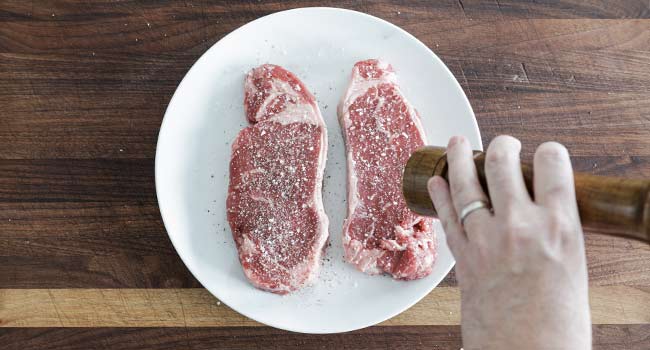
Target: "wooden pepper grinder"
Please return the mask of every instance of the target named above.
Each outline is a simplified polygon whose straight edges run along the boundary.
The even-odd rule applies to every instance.
[[[650,181],[591,175],[579,173],[575,173],[574,177],[576,194],[580,217],[584,227],[597,228],[607,234],[630,237],[650,243]],[[446,149],[442,147],[426,146],[415,151],[407,162],[403,175],[402,184],[405,201],[411,210],[421,215],[430,216],[438,216],[428,194],[427,183],[432,176],[439,175],[448,180]],[[474,158],[480,183],[485,192],[489,196],[485,172],[485,152],[475,151]],[[533,199],[533,168],[522,163],[522,171],[526,186]]]

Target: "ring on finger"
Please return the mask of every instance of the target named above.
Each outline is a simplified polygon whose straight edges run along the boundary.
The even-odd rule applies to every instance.
[[[484,200],[477,200],[469,203],[462,208],[460,213],[459,218],[461,225],[463,225],[466,218],[472,213],[480,209],[488,209],[491,213],[492,209],[489,202]]]

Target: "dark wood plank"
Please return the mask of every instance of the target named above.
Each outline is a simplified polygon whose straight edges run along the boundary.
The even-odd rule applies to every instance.
[[[531,151],[541,142],[552,140],[560,141],[567,145],[574,155],[615,155],[650,156],[650,122],[646,119],[650,112],[650,102],[644,93],[574,92],[567,91],[552,93],[530,91],[525,87],[511,87],[502,84],[502,93],[492,92],[490,96],[476,96],[497,88],[501,82],[488,77],[486,82],[481,83],[485,88],[475,87],[467,88],[483,134],[486,141],[501,133],[509,133],[524,140],[524,151]],[[66,111],[46,110],[37,113],[24,109],[5,116],[10,125],[0,131],[0,157],[17,159],[70,158],[92,158],[96,157],[127,158],[152,158],[155,153],[155,141],[166,103],[152,107],[134,108],[127,112],[128,104],[120,108],[102,107]],[[80,104],[90,105],[101,97],[97,95]],[[34,127],[36,121],[46,127]],[[36,100],[47,101],[51,99],[44,97]],[[5,106],[11,108],[14,103],[9,102]],[[80,100],[71,96],[72,101]],[[147,99],[143,95],[142,104]]]
[[[160,21],[173,22],[177,24],[199,18],[203,23],[216,22],[240,25],[248,21],[273,12],[299,7],[324,6],[348,8],[369,13],[394,21],[406,21],[414,17],[423,17],[428,20],[453,18],[460,19],[549,18],[649,18],[650,14],[647,3],[643,0],[624,0],[613,3],[606,0],[548,0],[531,2],[512,0],[477,0],[411,1],[386,0],[369,2],[345,1],[192,1],[169,1],[162,3],[157,2],[123,1],[116,5],[109,1],[98,1],[82,4],[75,2],[54,1],[40,2],[41,6],[34,7],[21,1],[4,1],[0,13],[0,20],[11,22],[36,22],[48,28],[54,24],[82,23],[88,27],[78,27],[79,31],[88,30],[104,38],[114,36],[117,29],[109,25],[118,23],[145,37],[147,30]],[[20,41],[15,34],[10,40],[24,48],[50,48],[57,43],[50,42],[43,45],[31,45]],[[26,35],[33,35],[38,28],[30,28],[26,26],[21,28]],[[167,26],[168,33],[173,34],[178,31],[178,26]],[[76,42],[75,39],[56,37],[63,43]],[[128,18],[137,19],[136,25],[128,22]],[[121,44],[134,45],[133,41],[126,41]],[[88,23],[96,23],[92,27]],[[76,47],[80,45],[68,45]]]
[[[125,255],[176,255],[168,238],[155,202],[140,203],[107,201],[105,202],[32,202],[0,203],[0,256],[102,256]]]
[[[444,20],[432,23],[415,19],[405,24],[404,28],[426,43],[435,51],[445,54],[454,53],[469,57],[511,53],[531,59],[545,60],[552,65],[558,58],[553,54],[569,54],[584,55],[580,52],[605,52],[617,55],[630,55],[647,53],[648,32],[647,34],[648,21],[643,19],[637,20],[592,20],[588,19],[574,20],[540,19],[492,21],[488,20]],[[629,58],[618,62],[613,62],[609,68],[615,69],[628,63]],[[585,61],[608,59],[599,55],[582,57]],[[595,68],[588,65],[581,68],[585,69]],[[575,67],[580,67],[577,61]]]
[[[3,288],[174,288],[199,287],[198,283],[185,267],[180,259],[172,250],[171,244],[167,242],[166,234],[161,230],[160,245],[167,245],[158,252],[145,250],[141,253],[125,254],[119,252],[127,250],[114,243],[112,238],[99,238],[92,232],[88,234],[91,238],[87,239],[82,236],[78,238],[60,239],[33,239],[11,238],[0,245],[0,278]],[[624,285],[642,287],[650,287],[650,248],[644,243],[587,232],[586,237],[586,244],[590,283],[595,286],[602,285]],[[457,286],[457,281],[454,271],[441,282],[440,286]],[[93,255],[91,249],[96,246],[100,246],[104,241],[109,248],[98,248],[98,252],[106,255]],[[133,238],[134,245],[145,245],[147,240],[139,241]],[[97,240],[92,243],[85,243],[89,240]]]
[[[195,288],[201,286],[185,267],[177,255],[131,256],[122,256],[21,256],[0,256],[0,279],[3,288],[145,288]]]
[[[22,160],[0,161],[0,257],[3,266],[0,277],[5,288],[144,288],[193,287],[199,285],[183,265],[170,243],[159,216],[154,194],[151,161],[142,160],[65,160]],[[588,233],[586,242],[592,284],[600,285],[624,284],[638,286],[650,286],[650,248],[640,243]],[[573,157],[577,170],[612,175],[649,176],[648,157],[586,157]],[[443,280],[442,286],[456,286],[455,274]]]
[[[86,58],[73,55],[54,55],[40,54],[28,55],[0,54],[0,78],[3,82],[3,87],[0,91],[0,102],[3,106],[2,116],[3,126],[0,130],[0,158],[11,159],[78,158],[153,158],[159,128],[167,105],[176,87],[196,57],[191,56],[143,57],[128,54]]]
[[[523,139],[527,150],[551,138],[563,142],[577,155],[650,155],[650,104],[646,93],[650,88],[650,22],[643,20],[603,21],[599,20],[451,21],[427,22],[425,16],[408,19],[405,27],[440,54],[466,90],[487,141],[499,133],[510,133]],[[52,50],[41,53],[0,53],[0,77],[4,87],[0,92],[4,125],[0,132],[0,159],[84,158],[153,158],[158,129],[167,104],[176,86],[191,64],[203,51],[186,50],[178,46],[188,41],[183,40],[157,51],[135,51],[117,52]],[[214,42],[232,28],[220,23],[212,22],[205,25],[215,30],[207,35]],[[84,31],[74,35],[98,46],[94,32]],[[125,31],[115,37],[134,36],[133,32]],[[122,47],[113,42],[110,47]]]
[[[127,160],[105,159],[83,160],[68,159],[46,160],[6,160],[0,159],[0,202],[108,202],[113,201],[137,203],[155,203],[154,164],[153,160]]]
[[[3,261],[2,279],[6,288],[116,288],[120,287],[141,288],[189,287],[198,285],[180,261],[167,237],[156,206],[152,172],[153,164],[147,160],[0,160],[0,255]],[[619,283],[650,286],[650,248],[638,243],[597,235],[588,235],[587,240],[591,279],[594,284],[609,285]],[[592,157],[573,157],[577,170],[612,175],[649,176],[648,157]],[[457,285],[453,273],[441,285]]]
[[[648,349],[650,346],[650,325],[646,324],[642,325],[597,325],[593,326],[593,335],[594,343],[593,350],[601,350],[617,349],[634,350]]]
[[[648,8],[642,1],[627,1],[613,2],[605,0],[592,0],[588,1],[572,0],[550,0],[534,1],[500,0],[489,1],[481,0],[457,0],[459,6],[467,18],[492,18],[496,17],[507,18],[515,17],[520,18],[614,18],[633,17],[644,18],[650,15]]]
[[[509,134],[522,140],[524,157],[528,159],[538,145],[547,141],[557,141],[565,145],[573,156],[587,156],[597,158],[603,156],[619,156],[623,159],[628,158],[638,162],[639,169],[647,168],[646,158],[650,153],[648,142],[650,138],[650,124],[643,113],[647,113],[649,103],[641,99],[641,95],[611,95],[607,93],[573,94],[562,94],[529,96],[523,95],[513,96],[508,100],[497,98],[479,101],[475,104],[485,147],[493,137],[502,134]],[[482,111],[481,106],[485,106],[490,111]],[[610,123],[604,120],[610,117]]]
[[[11,53],[83,54],[82,57],[91,58],[93,53],[100,57],[110,53],[151,54],[167,54],[181,53],[199,55],[219,38],[240,26],[261,16],[284,9],[294,8],[299,4],[332,4],[362,11],[385,19],[403,27],[422,39],[431,34],[447,32],[445,36],[439,36],[437,44],[453,43],[454,48],[469,47],[475,52],[494,45],[512,42],[517,45],[543,44],[540,39],[549,38],[559,45],[556,49],[575,45],[594,48],[610,42],[610,37],[602,36],[597,40],[577,42],[562,40],[573,34],[565,31],[577,31],[589,36],[596,29],[611,31],[623,30],[626,35],[632,34],[627,28],[619,29],[620,21],[577,20],[561,21],[556,19],[571,17],[570,11],[562,10],[559,3],[546,5],[557,15],[531,15],[524,8],[543,5],[538,2],[534,3],[521,1],[517,2],[520,17],[503,16],[503,11],[481,11],[483,17],[475,19],[466,15],[471,6],[470,0],[463,0],[465,15],[458,0],[441,1],[411,1],[407,3],[382,1],[364,2],[348,1],[304,2],[234,2],[210,3],[172,2],[139,4],[132,1],[123,1],[119,4],[95,2],[81,6],[44,6],[37,8],[38,14],[30,13],[30,4],[22,2],[13,3],[19,8],[10,8],[4,11],[3,25],[0,30],[0,52]],[[477,6],[498,9],[496,1],[483,1]],[[643,0],[627,0],[645,7],[646,14],[638,17],[648,17],[650,11]],[[618,7],[609,0],[603,9],[616,11]],[[623,6],[623,11],[640,12],[631,6]],[[644,21],[624,20],[629,26]],[[490,27],[497,29],[500,35],[491,35]],[[612,44],[623,48],[627,40]],[[556,25],[539,25],[539,19]],[[525,28],[535,26],[536,32],[527,32]],[[613,18],[636,17],[631,12],[629,16],[613,16]],[[574,0],[576,4],[591,5],[586,2]],[[471,32],[482,27],[489,30]],[[503,0],[501,8],[508,7]]]
[[[230,328],[150,328],[143,329],[133,328],[95,328],[91,329],[77,328],[57,328],[32,329],[20,328],[5,330],[0,328],[0,342],[6,344],[6,349],[91,349],[108,346],[113,349],[212,349],[216,347],[223,350],[232,349],[387,349],[403,350],[410,349],[457,349],[461,348],[459,326],[434,326],[432,327],[375,327],[349,333],[334,335],[306,335],[287,332],[264,327]]]
[[[306,335],[287,332],[264,327],[228,328],[8,328],[0,329],[0,341],[7,350],[18,349],[22,350],[33,349],[121,349],[190,349],[194,350],[219,348],[224,350],[231,349],[391,349],[452,349],[456,350],[461,347],[460,326],[409,326],[407,327],[375,327],[348,333],[332,335]],[[636,350],[647,349],[650,345],[650,325],[597,325],[593,328],[594,350],[604,349]]]

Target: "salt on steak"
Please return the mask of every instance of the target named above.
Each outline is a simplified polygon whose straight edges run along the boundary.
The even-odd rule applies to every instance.
[[[432,225],[434,220],[417,215],[409,210],[401,194],[401,178],[403,169],[412,152],[425,144],[426,139],[417,113],[404,97],[396,83],[396,76],[390,64],[377,60],[367,60],[356,63],[352,72],[350,84],[339,106],[339,117],[347,147],[348,187],[348,215],[344,225],[343,240],[346,261],[354,265],[361,271],[371,274],[387,273],[398,279],[410,280],[424,277],[431,273],[436,256],[436,244]]]
[[[327,142],[326,127],[314,97],[297,77],[283,68],[275,65],[266,64],[252,70],[247,76],[244,87],[246,116],[251,124],[240,132],[232,146],[229,189],[227,201],[227,215],[237,247],[240,261],[246,276],[255,287],[275,293],[285,294],[297,289],[314,279],[318,273],[322,254],[328,235],[328,219],[324,211],[322,201],[322,180],[326,160]]]

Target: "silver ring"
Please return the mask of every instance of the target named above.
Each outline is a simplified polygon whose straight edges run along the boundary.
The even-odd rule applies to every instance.
[[[461,225],[464,225],[464,220],[473,212],[477,210],[485,208],[486,209],[491,210],[491,208],[489,202],[482,200],[477,200],[472,202],[471,202],[465,206],[461,209],[460,217],[460,221]]]

